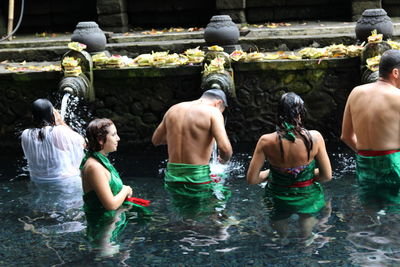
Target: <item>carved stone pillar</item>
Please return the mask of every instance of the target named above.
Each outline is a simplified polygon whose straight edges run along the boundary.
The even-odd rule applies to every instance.
[[[375,9],[382,8],[381,1],[382,0],[352,0],[352,19],[353,21],[357,21],[361,16],[365,9]]]
[[[216,7],[218,11],[221,15],[229,15],[235,23],[245,23],[246,21],[245,9],[246,7],[246,0],[216,0]]]
[[[98,21],[99,25],[102,29],[106,31],[121,32],[125,32],[129,30],[128,24],[127,5],[126,0],[97,0],[97,5]]]

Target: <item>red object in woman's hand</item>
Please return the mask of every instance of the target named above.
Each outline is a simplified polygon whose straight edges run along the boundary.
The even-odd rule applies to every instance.
[[[148,200],[143,199],[134,197],[127,197],[126,200],[127,201],[140,205],[145,207],[149,206],[151,202]]]

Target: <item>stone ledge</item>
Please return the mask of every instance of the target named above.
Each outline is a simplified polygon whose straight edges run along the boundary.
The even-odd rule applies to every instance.
[[[275,71],[290,70],[295,70],[318,69],[343,68],[353,67],[357,69],[360,65],[360,61],[359,56],[355,58],[340,58],[318,59],[286,60],[272,60],[260,62],[240,62],[232,64],[233,70],[239,72],[254,71],[277,70]]]
[[[256,71],[275,70],[279,71],[286,70],[326,69],[331,68],[358,68],[360,65],[360,59],[358,58],[340,58],[318,59],[286,60],[271,60],[259,62],[232,62],[233,69],[237,72]],[[102,80],[118,78],[157,77],[177,76],[200,75],[202,70],[202,65],[197,65],[175,66],[153,67],[139,67],[127,68],[105,69],[93,69],[94,80]],[[40,72],[36,71],[15,73],[16,72],[2,71],[0,74],[1,80],[20,81],[57,79],[62,79],[62,73],[58,71],[46,72],[44,71]],[[56,62],[48,62],[51,63],[56,64]]]
[[[94,79],[107,79],[133,77],[155,77],[176,76],[180,76],[193,75],[200,74],[202,67],[201,65],[195,65],[191,66],[180,66],[174,67],[176,66],[160,67],[142,67],[132,68],[110,69],[100,69],[94,70]]]

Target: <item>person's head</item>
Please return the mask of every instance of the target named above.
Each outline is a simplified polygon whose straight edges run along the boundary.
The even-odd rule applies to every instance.
[[[90,151],[97,152],[101,151],[105,153],[113,152],[117,150],[118,141],[120,140],[119,136],[118,136],[116,128],[113,122],[109,119],[104,118],[102,119],[95,119],[91,121],[87,127],[86,131],[87,145],[87,149]]]
[[[302,123],[305,118],[306,114],[306,109],[304,105],[304,101],[296,93],[290,92],[282,95],[279,102],[278,107],[278,126],[284,122],[292,124],[295,126],[302,126]]]
[[[313,147],[313,142],[309,131],[303,128],[303,122],[305,118],[306,114],[306,109],[303,101],[300,96],[292,92],[290,92],[282,95],[278,105],[278,112],[277,131],[279,139],[280,148],[282,160],[284,157],[284,152],[282,142],[282,138],[286,138],[294,135],[301,138],[306,147],[308,159],[310,158],[310,153]],[[296,138],[295,138],[290,141],[294,142]],[[292,132],[292,135],[288,134]],[[289,124],[293,126],[289,126]]]
[[[54,126],[55,124],[54,108],[52,104],[49,100],[45,99],[36,99],[32,104],[32,105],[31,109],[34,123],[36,128],[41,128],[45,126]]]
[[[386,79],[390,79],[390,77],[392,74],[394,78],[399,79],[400,79],[400,51],[398,50],[391,49],[384,52],[381,57],[379,65],[379,77]]]
[[[209,89],[203,93],[201,97],[202,99],[206,99],[214,101],[214,105],[220,109],[222,113],[224,111],[226,107],[228,107],[227,99],[226,95],[223,90],[219,89]]]

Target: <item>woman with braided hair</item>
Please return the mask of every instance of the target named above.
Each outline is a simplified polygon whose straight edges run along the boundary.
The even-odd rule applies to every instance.
[[[308,130],[303,127],[306,111],[303,100],[295,93],[290,92],[282,95],[278,107],[277,123],[275,132],[261,136],[255,149],[247,174],[247,183],[252,184],[257,184],[267,181],[266,189],[266,198],[268,205],[272,204],[271,219],[274,227],[282,237],[287,237],[287,226],[288,218],[294,213],[298,214],[301,231],[301,237],[306,239],[310,237],[313,225],[317,222],[314,217],[325,205],[324,194],[320,182],[325,182],[331,180],[332,172],[323,137],[318,131]],[[267,159],[270,165],[270,169],[260,171]],[[315,168],[317,161],[319,168]]]

